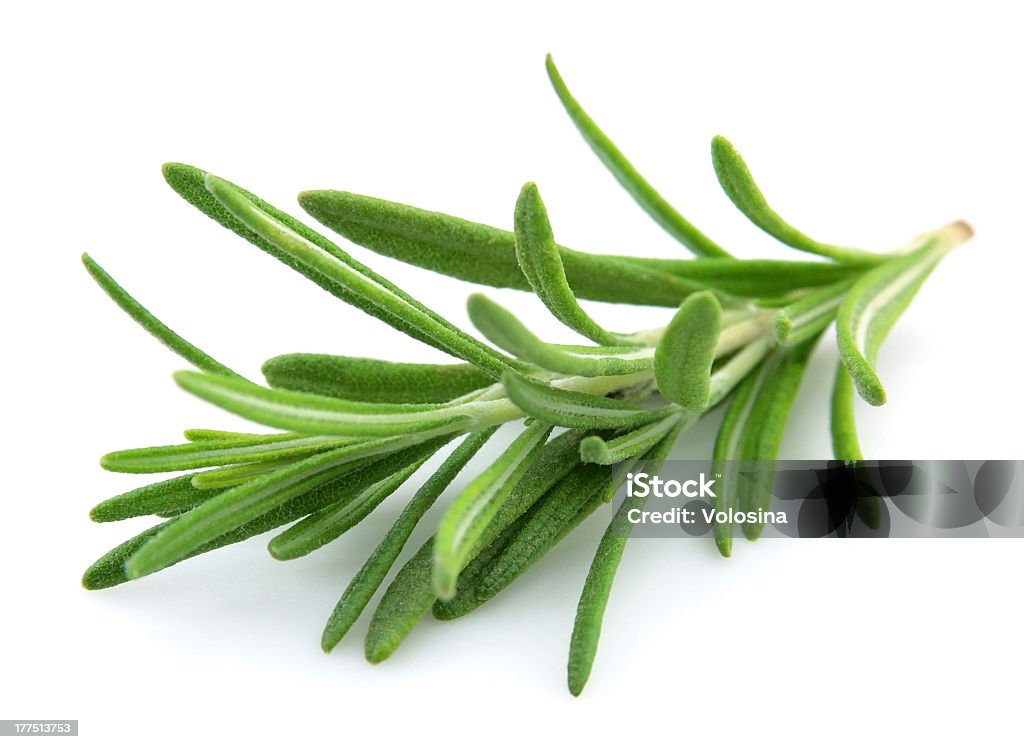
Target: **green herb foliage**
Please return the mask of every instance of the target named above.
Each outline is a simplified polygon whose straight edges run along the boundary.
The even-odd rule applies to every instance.
[[[159,321],[86,254],[82,259],[93,280],[136,322],[199,371],[180,371],[174,378],[183,389],[215,406],[279,433],[186,429],[186,443],[119,450],[101,458],[104,469],[127,473],[180,472],[98,503],[89,514],[98,523],[154,515],[156,523],[100,557],[82,576],[88,590],[111,587],[278,528],[267,549],[275,559],[293,560],[334,542],[389,499],[405,504],[391,528],[351,579],[324,627],[321,644],[329,652],[344,638],[381,587],[426,514],[440,498],[446,505],[431,536],[398,568],[370,618],[363,649],[374,664],[391,656],[428,611],[445,620],[466,615],[507,588],[607,502],[639,460],[655,471],[683,433],[721,403],[728,402],[712,455],[723,476],[714,509],[765,507],[772,470],[811,352],[835,321],[840,359],[831,402],[833,453],[855,467],[862,455],[854,421],[854,392],[876,406],[887,398],[874,366],[883,339],[945,254],[971,236],[966,223],[952,223],[886,255],[816,241],[788,224],[770,207],[735,148],[721,136],[712,141],[712,162],[727,196],[751,222],[789,246],[825,257],[817,262],[736,259],[673,209],[586,114],[548,57],[547,71],[555,92],[584,139],[636,202],[698,258],[684,259],[584,253],[557,245],[536,185],[527,183],[509,216],[513,232],[379,199],[331,190],[304,191],[298,202],[312,216],[355,245],[479,285],[532,291],[559,322],[596,345],[580,345],[537,334],[508,309],[477,293],[469,297],[468,316],[494,348],[461,329],[312,229],[232,183],[185,164],[165,164],[164,177],[175,191],[200,211],[347,303],[460,361],[442,364],[404,363],[331,354],[287,354],[270,358],[261,368],[267,386],[245,379]],[[567,685],[577,695],[590,678],[612,586],[629,537],[628,511],[644,503],[636,497],[614,511],[585,578],[570,641]],[[611,333],[583,310],[579,299],[677,308],[661,329]],[[517,433],[457,488],[454,484],[503,425]],[[447,444],[461,442],[418,488],[407,488],[422,467]],[[724,557],[733,553],[733,529],[721,522],[714,527],[715,544]],[[878,498],[867,498],[856,509],[872,528],[880,522]],[[742,533],[754,541],[763,529],[748,523]]]

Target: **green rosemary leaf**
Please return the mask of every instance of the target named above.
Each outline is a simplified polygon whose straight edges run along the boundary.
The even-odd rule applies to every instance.
[[[533,290],[556,319],[575,331],[601,345],[620,345],[624,342],[622,338],[605,330],[584,312],[578,303],[567,281],[559,250],[555,242],[545,207],[534,183],[527,183],[522,189],[516,203],[514,217],[516,256],[522,270]]]
[[[863,459],[855,424],[853,390],[853,382],[847,370],[840,363],[835,378],[831,403],[831,414],[830,431],[834,455],[838,460],[859,461]]]
[[[195,549],[179,561],[239,542],[281,526],[309,514],[330,503],[345,488],[347,479],[343,476],[295,497],[231,531]],[[83,586],[90,590],[111,587],[130,581],[124,562],[131,557],[151,539],[174,523],[181,522],[182,515],[149,529],[116,547],[99,559],[88,569],[83,577]]]
[[[381,277],[356,263],[338,248],[317,243],[262,208],[234,185],[211,174],[207,174],[204,182],[208,191],[238,220],[278,250],[302,266],[350,291],[370,307],[384,311],[403,323],[402,330],[414,330],[420,333],[416,337],[471,363],[496,379],[513,363],[499,353],[491,350]]]
[[[269,384],[273,387],[366,402],[399,403],[443,403],[491,385],[493,381],[476,367],[468,364],[447,365],[402,363],[374,359],[329,355],[307,354],[289,354],[272,358],[263,365],[262,372]]]
[[[529,516],[531,509],[505,529],[489,544],[480,551],[465,567],[459,575],[454,596],[450,600],[435,599],[431,610],[434,618],[443,621],[451,621],[475,610],[479,605],[475,597],[475,592],[494,559],[501,554],[509,542],[513,538]]]
[[[594,377],[638,372],[652,367],[651,349],[635,346],[595,347],[571,346],[558,346],[541,341],[509,311],[481,294],[474,294],[469,297],[467,306],[471,321],[484,336],[497,346],[522,359],[554,372]]]
[[[744,512],[756,512],[767,507],[770,500],[774,461],[777,456],[787,421],[799,386],[805,372],[809,358],[821,335],[794,346],[777,351],[765,365],[765,369],[751,398],[740,437],[738,459],[752,462],[743,481],[737,482],[736,490],[739,509]],[[750,521],[743,524],[743,533],[750,541],[759,538],[763,530],[763,522]]]
[[[300,193],[299,204],[314,218],[354,243],[383,255],[463,280],[495,287],[532,290],[517,262],[514,233],[448,215],[375,198],[339,191],[318,190]],[[565,274],[569,285],[578,297],[599,301],[675,307],[689,294],[707,287],[656,269],[643,267],[624,258],[594,255],[559,247]]]
[[[471,552],[487,525],[495,516],[501,504],[505,502],[521,477],[531,465],[552,429],[545,423],[536,423],[525,429],[497,460],[459,494],[441,520],[436,534],[434,584],[437,597],[447,599],[453,596],[458,575],[472,556]]]
[[[470,556],[474,557],[493,542],[500,534],[512,525],[528,511],[546,492],[580,463],[579,448],[581,441],[592,432],[583,430],[569,430],[552,439],[541,448],[529,469],[520,479],[505,502],[500,506],[493,520],[485,527]]]
[[[716,547],[723,557],[730,557],[732,548],[732,522],[727,520],[723,521],[717,520],[719,512],[727,512],[733,507],[736,491],[735,486],[740,479],[737,474],[739,466],[741,439],[750,410],[754,394],[760,386],[761,379],[769,368],[763,367],[755,373],[749,374],[735,390],[727,408],[718,432],[713,452],[712,474],[720,476],[718,493],[710,501],[716,514],[713,530]]]
[[[568,688],[575,697],[582,692],[591,672],[599,640],[604,612],[607,606],[615,575],[627,542],[630,525],[627,519],[629,510],[636,508],[642,509],[647,499],[636,497],[625,499],[613,518],[600,541],[589,571],[579,602],[570,643],[568,666]],[[645,457],[651,464],[651,471],[655,472],[660,464],[669,454],[679,435],[689,425],[681,420]]]
[[[185,438],[191,443],[205,443],[205,447],[217,443],[242,448],[266,446],[272,446],[279,443],[290,443],[308,440],[308,436],[292,432],[262,434],[203,429],[189,429],[184,432]],[[195,449],[205,449],[204,445],[193,445]]]
[[[429,610],[435,599],[432,581],[434,539],[430,538],[403,566],[386,590],[372,616],[365,640],[364,649],[366,659],[371,663],[379,663],[388,658]]]
[[[211,218],[303,275],[331,294],[415,338],[460,358],[460,354],[447,348],[444,342],[424,333],[418,325],[409,325],[402,315],[397,315],[375,299],[362,296],[338,281],[310,267],[267,240],[236,217],[206,188],[207,173],[186,164],[170,163],[163,166],[163,174],[169,185],[189,203]],[[392,294],[403,299],[443,326],[450,325],[442,318],[354,259],[324,237],[287,214],[246,191],[223,180],[218,180],[238,195],[239,200],[248,201],[255,209],[286,229],[332,256],[360,276],[383,288],[385,295]],[[467,344],[473,340],[465,335]]]
[[[558,471],[558,481],[549,481],[549,489],[512,523],[496,522],[504,530],[480,551],[460,575],[455,597],[448,601],[437,600],[432,610],[437,619],[452,620],[471,612],[505,588],[540,559],[598,507],[610,501],[637,459],[627,459],[614,467],[577,465],[568,471]]]
[[[779,309],[787,306],[803,298],[807,295],[805,291],[798,291],[784,295],[772,297],[761,297],[751,300],[752,304],[766,311],[773,309]]]
[[[583,463],[557,484],[533,507],[523,523],[501,552],[489,566],[473,593],[479,604],[486,602],[503,590],[535,563],[585,517],[584,510],[589,505],[596,509],[612,481],[612,468]]]
[[[172,508],[167,510],[154,513],[156,517],[164,519],[172,519],[184,514],[198,505],[194,504],[193,505],[176,508]]]
[[[162,343],[187,361],[203,371],[225,375],[238,376],[234,371],[219,362],[177,334],[158,319],[127,292],[97,263],[87,254],[82,254],[82,261],[90,275],[115,303],[144,329]]]
[[[351,628],[381,584],[407,542],[415,527],[441,494],[495,432],[496,426],[468,435],[416,493],[376,548],[350,582],[325,625],[321,640],[321,646],[325,652],[330,652]]]
[[[440,406],[421,404],[362,403],[323,396],[282,390],[272,390],[229,378],[192,372],[177,372],[174,377],[182,388],[224,409],[259,423],[310,434],[354,436],[360,437],[410,434],[427,432],[436,433],[467,431],[472,425],[489,419],[496,423],[521,416],[520,412],[503,400],[477,402]]]
[[[837,319],[837,336],[840,353],[843,363],[851,375],[861,397],[873,406],[882,405],[886,399],[885,391],[874,368],[874,361],[881,343],[898,318],[908,306],[928,275],[947,252],[970,237],[972,232],[966,224],[955,223],[924,237],[917,249],[892,259],[862,276],[852,288],[841,305]]]
[[[192,474],[192,483],[195,488],[206,490],[225,489],[241,485],[255,478],[275,471],[285,466],[293,464],[296,460],[285,458],[274,460],[269,460],[261,462],[237,464]]]
[[[448,601],[434,601],[433,612],[435,617],[442,620],[451,620],[469,613],[501,591],[533,565],[598,507],[610,501],[615,492],[637,461],[631,458],[610,469],[606,467],[578,465],[552,485],[535,503],[514,522],[506,527],[495,539],[481,550],[460,574],[455,597]]]
[[[127,581],[127,577],[124,570],[124,562],[131,557],[150,540],[173,524],[175,520],[169,520],[148,529],[108,551],[88,568],[82,576],[82,586],[88,590],[98,590],[113,587]]]
[[[221,441],[233,440],[241,444],[252,444],[249,440],[260,440],[273,441],[273,439],[291,439],[294,435],[287,434],[276,434],[268,435],[208,429],[188,429],[184,431],[184,438],[190,442]]]
[[[691,411],[699,411],[704,408],[710,395],[711,371],[715,358],[721,326],[722,314],[721,305],[715,296],[709,292],[700,292],[685,300],[666,329],[655,351],[654,368],[659,390],[664,397]]]
[[[676,427],[681,419],[694,420],[694,415],[677,411],[665,417],[627,432],[607,441],[598,435],[592,435],[584,439],[580,445],[580,455],[583,462],[604,465],[613,465],[646,452],[659,442],[671,430]]]
[[[192,484],[192,475],[185,475],[134,489],[101,502],[90,510],[90,519],[96,522],[109,522],[147,515],[153,515],[190,508],[214,495],[213,492],[196,489]]]
[[[679,259],[647,258],[612,255],[601,258],[612,258],[707,286],[726,294],[751,298],[782,296],[799,290],[829,285],[861,274],[865,268],[830,262],[757,259],[733,259],[713,258]]]
[[[549,78],[568,115],[590,147],[619,183],[648,214],[667,232],[697,255],[717,257],[729,257],[729,253],[703,234],[672,207],[643,177],[588,115],[568,90],[550,55],[547,55],[546,65]]]
[[[670,412],[665,408],[655,409],[638,408],[620,400],[556,388],[510,372],[502,381],[509,399],[527,414],[546,423],[560,426],[589,429],[624,428],[633,428],[661,418]]]
[[[315,218],[357,244],[384,255],[463,280],[496,287],[528,290],[532,288],[517,263],[514,233],[459,218],[371,197],[339,191],[311,191],[300,194],[300,204]],[[751,297],[771,297],[804,288],[824,285],[854,276],[863,269],[834,263],[726,258],[668,259],[615,255],[593,255],[558,246],[568,284],[578,298],[612,302],[677,307],[688,294],[711,286],[727,294]]]
[[[182,560],[206,544],[302,494],[373,462],[367,457],[364,445],[343,447],[296,462],[228,490],[183,515],[137,552],[126,564],[129,576],[134,578],[149,574]]]
[[[841,362],[837,368],[831,402],[830,430],[834,455],[836,459],[851,463],[862,461],[863,457],[857,434],[854,411],[854,382]],[[877,496],[861,496],[858,491],[855,512],[870,529],[878,529],[881,525],[881,510],[880,501]]]
[[[430,609],[436,598],[433,582],[434,539],[430,539],[403,567],[389,586],[372,618],[366,638],[365,653],[370,662],[377,663],[389,657],[417,623]],[[511,527],[558,481],[579,464],[579,443],[588,434],[580,430],[570,430],[550,440],[537,453],[529,469],[518,481],[509,496],[500,506],[496,515],[484,528],[469,555],[474,559],[494,544],[505,531]]]
[[[854,282],[854,278],[835,283],[785,306],[777,311],[773,319],[773,327],[776,340],[783,345],[793,345],[816,335],[827,327],[835,318],[846,294]]]
[[[346,496],[300,521],[272,539],[268,545],[269,553],[276,559],[284,561],[298,558],[314,551],[339,537],[366,518],[377,506],[390,496],[424,464],[442,445],[435,443],[413,454],[418,455],[404,466],[396,466],[379,480],[368,484],[362,475],[356,481],[358,488],[352,487]]]
[[[740,154],[727,139],[717,135],[712,141],[712,160],[719,181],[726,194],[736,207],[754,224],[783,243],[795,249],[823,256],[852,265],[871,265],[883,260],[882,256],[860,250],[822,243],[807,236],[783,220],[767,203]]]
[[[435,601],[433,611],[435,618],[451,620],[470,613],[505,588],[532,566],[601,505],[611,501],[613,495],[637,461],[628,459],[612,468],[579,465],[553,485],[543,496],[478,554],[460,575],[456,596],[449,601]],[[572,474],[599,468],[605,479],[592,486]],[[575,512],[565,512],[566,506],[576,506]],[[494,569],[500,562],[500,569]]]
[[[246,440],[235,438],[208,440],[178,445],[140,448],[108,453],[101,458],[101,464],[106,470],[127,473],[149,473],[188,470],[196,468],[291,458],[303,456],[357,442],[351,438],[338,438],[323,436],[285,435],[267,435],[267,437]]]

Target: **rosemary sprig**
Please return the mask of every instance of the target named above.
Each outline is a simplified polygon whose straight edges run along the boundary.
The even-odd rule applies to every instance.
[[[503,591],[610,498],[641,459],[656,467],[669,456],[678,437],[718,404],[729,401],[712,455],[723,481],[714,508],[763,508],[771,470],[811,352],[835,320],[840,360],[832,398],[832,441],[836,457],[854,463],[863,457],[853,418],[854,390],[875,406],[886,400],[874,360],[887,333],[945,254],[971,234],[961,221],[920,237],[905,250],[879,255],[813,240],[773,212],[737,151],[722,137],[712,141],[713,165],[726,194],[753,223],[789,246],[827,258],[819,262],[735,259],[676,212],[647,182],[580,107],[548,57],[547,71],[557,94],[583,137],[626,190],[660,225],[700,257],[688,260],[588,254],[557,245],[536,185],[526,184],[510,216],[513,232],[349,192],[318,190],[301,193],[299,203],[309,214],[356,244],[431,270],[484,285],[532,291],[561,323],[597,345],[562,344],[535,333],[506,308],[477,293],[469,297],[469,318],[494,348],[459,328],[309,227],[230,182],[183,163],[164,165],[165,180],[191,205],[349,304],[454,357],[462,363],[416,364],[325,354],[288,354],[271,358],[261,368],[268,387],[245,379],[159,321],[86,254],[82,262],[101,288],[147,331],[201,371],[181,371],[174,376],[181,388],[226,411],[284,432],[265,434],[190,428],[184,444],[119,450],[100,459],[104,469],[129,473],[184,472],[98,503],[89,514],[100,523],[148,515],[164,519],[101,557],[82,577],[87,589],[110,587],[277,528],[267,550],[278,560],[296,559],[336,540],[404,487],[427,461],[452,441],[462,441],[418,490],[342,594],[323,631],[322,648],[333,650],[366,608],[424,516],[502,424],[514,424],[519,434],[450,501],[432,537],[396,572],[371,618],[364,647],[371,663],[389,658],[428,610],[443,620],[465,615]],[[613,515],[585,580],[570,644],[568,686],[577,695],[590,676],[611,587],[629,535],[626,514],[643,500],[629,499]],[[621,332],[607,331],[580,305],[580,298],[677,308],[661,329]],[[733,529],[721,522],[714,527],[715,542],[724,557],[732,554]],[[856,507],[864,522],[877,525],[879,506],[869,498]],[[740,481],[736,466],[747,460],[755,479]],[[762,529],[748,522],[742,532],[753,541]]]

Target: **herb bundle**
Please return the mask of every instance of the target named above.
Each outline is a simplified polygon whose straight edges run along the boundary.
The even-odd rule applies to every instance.
[[[874,406],[887,399],[874,364],[882,340],[942,257],[971,234],[961,221],[928,233],[892,253],[880,254],[819,242],[790,225],[770,207],[735,148],[721,136],[712,141],[713,166],[728,198],[753,223],[788,246],[826,259],[812,262],[736,259],[677,212],[636,170],[573,98],[549,57],[547,67],[554,89],[585,140],[632,197],[656,222],[698,257],[678,260],[589,254],[558,246],[537,186],[522,187],[511,232],[383,200],[338,191],[304,191],[298,202],[312,217],[355,244],[430,270],[484,285],[533,291],[561,324],[590,340],[592,345],[553,344],[526,327],[513,313],[480,293],[468,298],[470,319],[489,344],[460,329],[301,222],[228,181],[185,164],[165,164],[164,177],[174,190],[196,208],[337,297],[463,363],[431,365],[316,354],[285,354],[263,364],[266,386],[249,381],[173,332],[136,301],[87,255],[83,259],[89,273],[126,313],[197,369],[174,375],[181,388],[223,409],[279,431],[269,434],[187,429],[184,444],[123,450],[102,457],[104,469],[129,473],[183,473],[109,499],[90,511],[95,522],[154,515],[162,521],[104,555],[84,573],[84,587],[97,590],[142,577],[198,555],[278,528],[267,547],[276,560],[297,559],[339,538],[395,493],[436,453],[458,443],[422,485],[343,592],[322,633],[323,650],[335,648],[380,589],[421,519],[502,423],[523,422],[519,435],[450,502],[432,537],[398,569],[372,615],[365,643],[366,659],[377,663],[389,657],[426,613],[448,620],[468,613],[498,594],[612,496],[637,461],[664,461],[680,434],[711,409],[726,403],[713,460],[774,460],[809,357],[824,330],[835,322],[840,357],[832,397],[832,443],[838,460],[862,459],[852,413],[855,393]],[[590,673],[612,584],[629,535],[625,515],[642,500],[626,500],[600,540],[583,587],[569,649],[568,689],[579,695]],[[609,331],[580,307],[579,299],[675,308],[662,329],[629,332]],[[715,509],[755,509],[764,502],[725,472]],[[713,529],[720,553],[731,554],[732,529],[720,524]],[[867,523],[877,522],[877,509],[866,499],[857,509]],[[753,541],[762,529],[751,523],[742,532]]]

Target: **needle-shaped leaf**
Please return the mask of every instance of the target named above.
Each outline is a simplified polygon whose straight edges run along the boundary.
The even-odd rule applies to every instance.
[[[586,516],[583,512],[588,505],[596,507],[600,504],[612,480],[613,470],[609,467],[583,463],[557,484],[533,507],[523,523],[488,568],[473,594],[479,603],[485,602],[503,590],[538,560]]]
[[[843,363],[851,375],[861,397],[873,406],[883,405],[887,396],[873,365],[881,344],[888,332],[910,303],[929,274],[945,254],[971,236],[971,229],[964,223],[955,223],[924,237],[917,249],[888,261],[865,274],[857,281],[843,301],[837,317],[837,340]]]
[[[152,515],[188,509],[215,495],[215,492],[200,490],[192,485],[192,475],[185,475],[134,489],[101,502],[90,510],[90,518],[96,522],[111,522],[139,516]]]
[[[837,368],[831,402],[830,430],[834,456],[838,460],[855,464],[863,459],[862,453],[857,433],[854,410],[854,382],[841,362]],[[855,512],[870,529],[878,529],[881,524],[881,508],[878,496],[862,496],[859,491],[856,498]]]
[[[696,254],[706,256],[729,257],[730,254],[697,229],[662,197],[635,168],[590,117],[568,90],[550,55],[547,55],[546,65],[549,78],[568,115],[590,147],[619,183],[633,198],[663,229]]]
[[[579,601],[571,639],[568,663],[568,688],[575,697],[580,694],[590,675],[597,649],[604,614],[609,598],[615,575],[624,551],[630,528],[627,515],[632,508],[643,508],[647,498],[633,497],[624,499],[601,539],[594,557]],[[679,435],[689,425],[682,420],[645,456],[651,473],[655,473],[663,460],[668,456]]]
[[[847,461],[861,461],[863,457],[856,429],[854,411],[853,382],[847,370],[840,364],[837,371],[832,394],[830,431],[834,455],[837,459]]]
[[[860,275],[865,268],[832,262],[755,259],[729,259],[715,258],[675,259],[636,257],[613,255],[600,258],[613,258],[631,264],[666,273],[693,283],[699,283],[726,294],[752,298],[781,296],[796,291],[828,285]]]
[[[351,241],[379,253],[427,269],[467,281],[501,288],[532,289],[519,267],[512,232],[446,215],[376,198],[340,191],[321,190],[301,193],[299,202],[311,215]],[[825,285],[857,274],[863,269],[834,263],[730,258],[665,259],[618,255],[596,255],[558,246],[567,281],[578,299],[675,307],[689,294],[711,286],[727,294],[751,297],[770,297],[809,287]]]
[[[325,625],[321,640],[321,646],[325,652],[330,652],[350,629],[378,589],[404,547],[419,521],[494,432],[496,427],[469,434],[416,493],[376,548],[350,582]],[[428,588],[433,589],[428,578]]]
[[[770,207],[755,182],[745,162],[732,144],[722,136],[715,136],[712,141],[712,161],[721,186],[734,205],[754,224],[783,243],[795,249],[823,256],[851,265],[871,265],[883,260],[882,256],[860,250],[823,243],[811,238],[786,222]]]
[[[699,411],[704,408],[710,395],[711,371],[715,358],[721,326],[722,312],[718,299],[709,292],[700,292],[685,300],[666,329],[656,349],[654,359],[654,369],[659,390],[664,397],[691,411]]]
[[[222,493],[176,519],[174,523],[151,540],[127,562],[128,573],[133,578],[149,574],[182,560],[203,546],[282,505],[289,500],[348,473],[373,463],[373,456],[367,457],[364,446],[360,445],[339,448],[291,464]]]
[[[424,615],[428,612],[436,597],[433,587],[433,556],[434,538],[425,542],[413,557],[406,562],[386,590],[372,616],[364,644],[365,658],[372,663],[380,663],[392,654]]]
[[[712,474],[720,476],[719,489],[709,500],[715,512],[713,531],[716,546],[723,557],[730,557],[732,548],[732,525],[728,511],[734,508],[740,463],[739,459],[744,425],[747,421],[755,392],[759,389],[761,378],[769,371],[766,366],[757,372],[751,374],[736,388],[727,408],[718,432],[713,452]]]
[[[567,281],[559,251],[555,242],[546,210],[535,184],[527,183],[522,189],[516,203],[514,217],[516,256],[522,270],[533,290],[553,315],[565,325],[601,345],[619,345],[623,343],[623,338],[603,329],[580,307]]]
[[[610,501],[636,463],[636,459],[627,459],[612,469],[605,468],[598,472],[604,479],[594,486],[583,480],[595,466],[579,466],[548,491],[534,506],[470,563],[460,577],[457,595],[450,601],[436,601],[433,608],[434,617],[448,621],[470,613],[516,580],[599,507]]]
[[[773,319],[773,327],[776,339],[781,345],[793,345],[816,335],[823,330],[835,319],[842,301],[855,281],[850,279],[838,282],[800,299],[778,310]]]
[[[591,347],[555,345],[540,340],[509,311],[481,294],[474,294],[469,297],[467,306],[471,321],[484,336],[494,344],[525,361],[531,362],[551,371],[586,376],[599,376],[625,374],[649,369],[652,365],[652,349],[637,346]]]
[[[452,216],[379,199],[340,191],[318,190],[300,193],[299,203],[311,216],[351,241],[373,251],[420,267],[467,281],[502,288],[531,290],[531,286],[518,265],[514,233]],[[707,287],[655,268],[644,267],[626,258],[594,255],[559,247],[566,278],[576,297],[601,301],[675,307],[689,294]]]
[[[268,545],[269,552],[275,559],[282,560],[296,559],[318,549],[339,537],[364,519],[418,470],[441,445],[431,444],[405,465],[397,468],[382,479],[368,483],[361,475],[346,496],[300,521],[272,539]]]
[[[429,432],[438,434],[468,430],[475,423],[484,426],[518,417],[521,413],[504,400],[474,402],[452,405],[364,403],[293,391],[273,390],[222,376],[179,371],[174,376],[179,385],[187,391],[224,409],[259,423],[309,434],[354,436],[358,437],[396,435]]]
[[[236,186],[209,173],[204,181],[206,188],[232,216],[269,244],[301,266],[347,290],[363,301],[365,307],[401,321],[400,330],[417,332],[416,337],[469,362],[497,379],[512,363],[499,353],[491,350],[383,278],[357,263],[335,246],[316,242],[264,209]]]
[[[290,439],[297,435],[285,434],[271,434],[271,435],[207,429],[185,429],[184,434],[185,439],[191,442],[218,441],[236,441],[239,445],[260,443],[277,439]]]
[[[240,542],[286,524],[317,510],[333,501],[345,487],[347,477],[343,476],[303,493],[210,542],[195,549],[180,561],[229,545]],[[125,561],[130,558],[151,539],[181,520],[181,516],[149,529],[117,546],[91,565],[83,575],[82,585],[88,589],[108,588],[127,582],[131,579],[126,570]]]
[[[464,566],[472,557],[471,553],[486,527],[512,492],[521,477],[531,465],[551,430],[551,425],[536,423],[523,431],[492,465],[466,487],[453,502],[438,526],[434,551],[435,558],[434,587],[439,598],[446,599],[454,595],[457,578]]]
[[[744,465],[744,477],[735,484],[738,508],[747,514],[766,509],[771,498],[770,490],[774,473],[774,465],[793,403],[811,354],[820,337],[816,336],[797,345],[779,350],[765,363],[763,372],[752,394],[739,437],[738,459],[750,462]],[[763,522],[749,521],[743,523],[743,533],[750,541],[759,538],[763,530]]]
[[[461,354],[447,348],[446,343],[425,332],[419,324],[410,324],[401,313],[389,308],[402,306],[395,304],[381,304],[381,299],[365,296],[335,279],[321,273],[277,246],[236,216],[207,189],[206,180],[209,175],[200,169],[180,163],[168,163],[163,166],[164,177],[170,186],[189,203],[211,218],[303,275],[333,295],[411,336],[460,358]],[[442,327],[451,326],[445,320],[354,259],[324,237],[287,214],[241,188],[214,177],[222,186],[222,195],[234,190],[239,203],[248,202],[253,212],[267,217],[270,222],[299,237],[350,268],[355,274],[384,289],[381,297],[397,296],[420,310]],[[496,360],[489,361],[485,351],[480,360],[488,366],[500,368]],[[465,335],[466,348],[472,347],[472,338]],[[456,338],[465,334],[455,333]]]
[[[129,579],[125,572],[125,561],[132,556],[150,540],[173,524],[176,520],[169,520],[152,527],[113,548],[93,563],[84,573],[82,579],[82,586],[88,590],[97,590],[109,588],[124,583]]]
[[[433,582],[434,539],[430,539],[401,569],[384,594],[371,620],[365,643],[366,658],[376,664],[389,657],[423,616],[428,612],[436,597]],[[577,430],[570,430],[550,440],[539,451],[529,470],[519,479],[511,493],[477,540],[469,556],[474,559],[487,550],[512,526],[555,484],[579,463],[579,443],[587,433]]]
[[[159,341],[190,363],[206,372],[237,376],[235,372],[183,338],[168,327],[144,307],[127,292],[97,263],[87,254],[82,254],[82,261],[90,275],[118,306],[142,327]]]
[[[262,373],[272,387],[330,396],[350,400],[387,403],[443,403],[491,385],[494,381],[474,366],[466,364],[421,364],[392,362],[374,359],[320,354],[288,354],[272,358],[263,364]]]
[[[177,508],[173,508],[155,513],[156,518],[168,519],[175,518],[187,512],[195,506],[194,504],[190,506]]]
[[[530,510],[503,531],[489,544],[484,548],[465,566],[458,578],[455,595],[449,600],[435,599],[431,612],[435,619],[446,621],[454,620],[476,609],[479,605],[475,598],[475,592],[494,559],[498,557],[530,515]]]
[[[502,381],[509,399],[525,413],[544,422],[561,426],[587,429],[634,428],[666,416],[669,412],[666,408],[654,409],[638,408],[623,401],[605,397],[560,389],[510,372]]]
[[[483,531],[470,556],[474,557],[492,543],[502,533],[522,517],[546,492],[580,463],[579,444],[590,433],[583,430],[569,430],[552,439],[541,448],[528,471],[520,479],[505,502],[500,506],[496,515]]]
[[[605,465],[612,465],[647,452],[670,432],[683,419],[694,420],[694,416],[678,410],[658,420],[626,432],[612,439],[606,440],[597,435],[592,435],[584,439],[580,445],[581,459],[586,463]]]
[[[191,480],[194,487],[205,490],[225,489],[241,485],[253,479],[273,472],[296,461],[292,459],[285,458],[253,463],[245,463],[218,468],[193,474]]]
[[[353,438],[295,435],[268,435],[247,440],[233,438],[206,440],[178,445],[138,448],[108,453],[101,458],[101,465],[107,470],[126,473],[148,473],[187,470],[203,467],[259,462],[300,457],[356,442]]]

